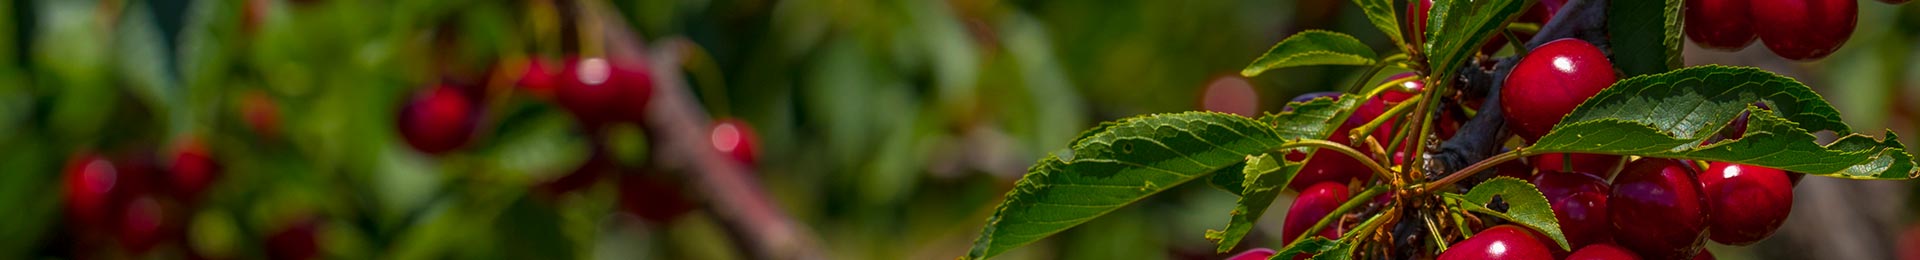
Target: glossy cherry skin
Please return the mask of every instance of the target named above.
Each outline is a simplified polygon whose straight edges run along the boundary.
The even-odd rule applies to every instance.
[[[1276,251],[1268,248],[1255,248],[1226,258],[1226,260],[1265,260],[1270,258],[1276,254]]]
[[[1855,30],[1858,12],[1858,3],[1853,0],[1754,0],[1747,4],[1753,18],[1752,26],[1763,43],[1776,55],[1790,60],[1805,61],[1821,59],[1833,53],[1843,45]]]
[[[1310,186],[1301,192],[1289,207],[1282,228],[1282,244],[1290,243],[1304,232],[1329,214],[1341,204],[1346,202],[1349,198],[1349,190],[1344,183],[1328,182],[1322,182]],[[1336,224],[1322,229],[1318,234],[1322,237],[1332,239],[1336,238],[1341,234]]]
[[[1578,39],[1560,39],[1542,45],[1529,52],[1513,69],[1506,79],[1501,94],[1502,109],[1507,117],[1506,124],[1516,134],[1531,142],[1545,134],[1576,106],[1617,81],[1612,65],[1601,51],[1592,45]]]
[[[1622,247],[1613,244],[1599,243],[1589,245],[1581,248],[1564,259],[1567,260],[1638,260],[1643,259],[1634,253]]]
[[[718,151],[727,155],[738,162],[749,165],[756,164],[759,156],[759,140],[755,132],[747,122],[732,118],[726,118],[716,121],[710,132],[710,144]]]
[[[1259,117],[1259,97],[1257,92],[1245,78],[1231,75],[1218,77],[1205,86],[1201,99],[1201,108],[1208,111],[1234,114],[1249,117]]]
[[[116,189],[121,189],[120,172],[112,161],[97,155],[83,153],[72,158],[68,163],[64,172],[64,179],[66,207],[71,220],[82,226],[96,226],[107,223],[111,215]]]
[[[1610,188],[1605,181],[1591,174],[1553,171],[1541,171],[1531,181],[1542,193],[1548,201],[1563,232],[1570,247],[1579,248],[1588,245],[1612,240],[1612,223],[1609,218],[1608,199],[1610,195]]]
[[[1686,35],[1702,48],[1732,51],[1743,49],[1757,39],[1749,13],[1749,1],[1741,0],[1687,0],[1685,4],[1684,29]]]
[[[1722,162],[1712,162],[1699,178],[1710,209],[1710,237],[1713,241],[1729,245],[1749,245],[1771,236],[1784,222],[1790,212],[1793,201],[1793,187],[1786,173],[1778,169]]]
[[[1699,250],[1701,251],[1692,258],[1694,260],[1713,260],[1717,259],[1710,251],[1704,250]]]
[[[1646,158],[1628,163],[1619,176],[1614,180],[1608,208],[1613,226],[1613,232],[1619,244],[1636,252],[1645,257],[1655,259],[1678,259],[1697,254],[1706,238],[1704,232],[1708,224],[1708,203],[1695,176],[1694,166],[1670,159]]]
[[[1572,172],[1591,174],[1602,179],[1611,179],[1614,167],[1619,164],[1620,156],[1615,155],[1597,154],[1565,153],[1563,154],[1546,154],[1533,156],[1528,159],[1537,170],[1542,171],[1564,172],[1571,161]]]
[[[181,142],[173,152],[173,157],[168,169],[168,176],[173,189],[179,197],[190,200],[198,198],[221,174],[223,167],[212,155],[204,142],[197,138],[190,138]]]
[[[613,65],[604,58],[568,58],[558,76],[558,83],[554,92],[559,105],[567,110],[585,125],[596,126],[614,119],[611,107],[618,101],[621,95],[619,87],[612,82],[614,78]]]
[[[1554,259],[1546,246],[1540,243],[1538,239],[1532,236],[1530,231],[1522,227],[1511,225],[1499,225],[1484,230],[1467,239],[1453,245],[1439,255],[1437,259],[1444,260],[1468,260],[1472,259],[1485,260],[1516,259]]]
[[[454,86],[440,85],[431,88],[416,96],[403,107],[397,123],[400,128],[400,132],[408,144],[419,151],[430,154],[443,154],[465,145],[472,138],[478,119],[476,103]]]

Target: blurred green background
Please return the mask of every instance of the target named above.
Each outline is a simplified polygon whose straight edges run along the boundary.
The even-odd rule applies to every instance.
[[[1383,51],[1397,50],[1346,1],[972,0],[514,0],[484,1],[446,0],[0,0],[0,210],[0,258],[260,259],[271,258],[380,259],[737,259],[741,258],[950,259],[965,253],[990,211],[1029,164],[1100,122],[1138,114],[1197,110],[1209,83],[1242,81],[1256,91],[1258,111],[1277,111],[1295,94],[1341,89],[1357,80],[1359,68],[1295,67],[1244,80],[1236,72],[1282,37],[1308,28],[1347,32]],[[733,118],[749,123],[760,134],[760,159],[745,173],[759,190],[721,190],[700,183],[714,174],[694,168],[661,166],[667,155],[711,153],[663,144],[708,136],[677,136],[657,125],[589,130],[547,99],[514,86],[529,62],[605,54],[622,48],[645,50],[659,88],[652,103],[678,98],[701,120]],[[1730,53],[1688,47],[1688,63],[1760,66],[1806,81],[1842,109],[1856,129],[1887,129],[1920,137],[1913,47],[1920,42],[1920,9],[1862,1],[1860,28],[1841,52],[1821,62],[1793,63],[1771,56],[1761,46]],[[1752,248],[1710,248],[1724,259],[1831,257],[1838,259],[1887,259],[1918,244],[1900,238],[1910,221],[1912,184],[1897,182],[1848,183],[1816,180],[1800,187],[1795,214],[1781,235]],[[152,249],[129,249],[114,228],[90,228],[67,213],[70,161],[82,154],[105,154],[118,160],[168,160],[167,153],[200,142],[224,168],[204,196],[162,199],[164,236]],[[1234,196],[1189,184],[1009,254],[1004,259],[1217,259],[1201,232],[1225,225]],[[398,112],[415,92],[448,82],[485,88],[478,130],[463,149],[439,155],[417,152],[398,132]],[[748,227],[718,192],[760,199],[799,233],[770,235]],[[576,189],[550,190],[603,156],[616,161],[611,176],[588,178]],[[1277,212],[1246,243],[1277,248]],[[756,248],[751,241],[790,242],[791,247]]]

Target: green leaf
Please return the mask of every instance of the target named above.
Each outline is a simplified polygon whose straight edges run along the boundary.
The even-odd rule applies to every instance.
[[[1320,30],[1306,30],[1282,40],[1260,57],[1244,68],[1241,74],[1248,77],[1256,76],[1267,70],[1291,67],[1322,65],[1370,65],[1377,61],[1377,55],[1372,49],[1352,36],[1335,32]]]
[[[1611,60],[1615,66],[1628,77],[1665,72],[1682,66],[1681,11],[1683,0],[1650,0],[1646,1],[1610,1],[1608,13],[1607,26],[1610,36]]]
[[[1354,0],[1355,4],[1359,6],[1373,25],[1397,44],[1402,44],[1406,42],[1402,37],[1402,33],[1400,30],[1400,19],[1396,16],[1398,8],[1394,5],[1393,0]]]
[[[1437,78],[1450,78],[1459,66],[1478,53],[1479,47],[1492,36],[1505,28],[1507,23],[1520,15],[1528,7],[1529,2],[1525,0],[1437,0],[1429,11],[1428,34],[1425,50],[1431,70]]]
[[[1322,237],[1314,236],[1307,239],[1295,242],[1294,244],[1279,251],[1268,259],[1294,259],[1296,255],[1305,254],[1311,255],[1325,252],[1334,251],[1341,247],[1352,248],[1350,244],[1340,241],[1332,240]],[[1329,255],[1339,255],[1337,254],[1326,254]]]
[[[1306,162],[1293,162],[1267,154],[1251,157],[1244,168],[1239,200],[1230,215],[1229,224],[1221,231],[1209,231],[1206,237],[1217,243],[1217,252],[1228,252],[1243,239],[1252,228],[1255,221],[1262,217],[1273,201]],[[1261,122],[1275,126],[1279,137],[1285,140],[1309,139],[1326,139],[1364,99],[1358,98],[1344,98],[1336,100],[1329,98],[1317,98],[1308,102],[1292,103],[1295,110],[1263,116]],[[1310,159],[1314,149],[1294,149],[1303,152]],[[1227,172],[1215,175],[1229,175]]]
[[[1084,133],[1074,141],[1070,150],[1059,152],[1037,162],[1005,197],[965,258],[970,259],[988,258],[1078,225],[1148,196],[1242,162],[1250,155],[1280,147],[1284,142],[1272,127],[1249,118],[1228,114],[1208,112],[1185,112],[1134,117],[1106,123]]]
[[[1823,176],[1858,179],[1912,179],[1915,175],[1913,157],[1890,131],[1882,141],[1854,132],[1841,120],[1836,109],[1805,85],[1787,77],[1751,67],[1701,66],[1622,80],[1583,103],[1529,149],[1529,153],[1574,152],[1722,161],[1768,167]],[[1703,141],[1715,135],[1742,111],[1752,112],[1744,138],[1701,145]],[[1830,144],[1820,145],[1813,132],[1830,131],[1842,137]],[[1773,110],[1761,110],[1749,104],[1762,101]]]
[[[1475,206],[1483,208],[1491,203],[1496,196],[1509,207],[1507,211],[1495,215],[1525,226],[1538,230],[1550,237],[1564,250],[1571,250],[1559,225],[1549,202],[1536,187],[1525,181],[1509,177],[1498,177],[1475,186],[1464,197],[1465,201]]]

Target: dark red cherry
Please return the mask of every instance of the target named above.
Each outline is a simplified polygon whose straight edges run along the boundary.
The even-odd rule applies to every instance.
[[[1687,0],[1684,6],[1685,12],[1684,30],[1686,35],[1701,47],[1705,48],[1731,51],[1743,49],[1757,39],[1754,29],[1753,20],[1749,14],[1749,1],[1739,0]]]
[[[1594,175],[1602,179],[1611,179],[1614,167],[1619,164],[1620,156],[1615,155],[1597,154],[1565,153],[1563,154],[1546,154],[1533,156],[1529,158],[1535,168],[1541,171],[1567,172],[1566,168],[1571,162],[1572,172],[1576,172]]]
[[[660,224],[669,223],[679,217],[693,211],[696,207],[695,202],[685,194],[681,187],[682,183],[676,183],[674,179],[667,178],[661,174],[628,174],[621,177],[619,188],[620,202],[623,210],[636,215],[651,223]]]
[[[759,140],[753,128],[746,122],[735,118],[725,118],[716,121],[710,132],[710,143],[713,148],[738,162],[752,166],[758,162],[759,152]]]
[[[211,154],[203,140],[198,138],[187,138],[177,145],[173,153],[173,158],[169,165],[168,176],[174,191],[182,198],[190,200],[198,198],[219,176],[222,170],[222,166]]]
[[[118,236],[121,246],[131,252],[142,253],[151,249],[165,237],[167,230],[165,225],[171,220],[166,206],[157,198],[150,196],[143,195],[127,201],[122,206]]]
[[[1428,26],[1429,12],[1433,5],[1432,0],[1419,0],[1417,1],[1408,1],[1408,5],[1406,17],[1407,21],[1403,23],[1408,28],[1402,28],[1408,42],[1417,46],[1425,42],[1425,33]]]
[[[1698,175],[1710,208],[1710,237],[1713,241],[1729,245],[1749,245],[1771,236],[1784,222],[1790,212],[1793,200],[1793,186],[1785,172],[1777,169],[1723,162],[1710,162],[1706,171]]]
[[[1327,182],[1321,182],[1310,186],[1302,191],[1290,206],[1282,227],[1282,244],[1288,244],[1329,214],[1341,204],[1345,203],[1349,198],[1349,191],[1345,183]],[[1336,225],[1332,225],[1321,230],[1318,234],[1321,237],[1332,239],[1337,238],[1341,233]]]
[[[465,145],[472,138],[478,119],[476,103],[458,89],[447,85],[437,85],[415,96],[402,108],[398,123],[402,135],[408,143],[418,151],[431,154],[442,154]]]
[[[1266,260],[1274,256],[1277,252],[1271,249],[1265,248],[1255,248],[1226,258],[1226,260]]]
[[[1638,260],[1643,259],[1634,253],[1622,247],[1612,244],[1602,243],[1598,243],[1582,247],[1568,256],[1565,260]]]
[[[1619,244],[1648,258],[1661,259],[1680,259],[1696,254],[1706,238],[1704,232],[1708,224],[1707,201],[1696,178],[1693,166],[1676,160],[1655,158],[1646,158],[1628,163],[1614,181],[1608,207],[1613,225],[1613,232]]]
[[[1717,259],[1711,252],[1703,249],[1691,259],[1695,260],[1713,260]]]
[[[1790,60],[1805,61],[1821,59],[1831,54],[1842,46],[1854,32],[1857,21],[1858,5],[1855,0],[1755,0],[1747,4],[1753,20],[1752,26],[1764,44],[1776,55]]]
[[[1499,225],[1484,230],[1467,239],[1453,245],[1439,255],[1437,259],[1444,260],[1489,260],[1512,259],[1554,259],[1546,246],[1540,243],[1538,239],[1532,236],[1530,231],[1522,227],[1511,225]]]
[[[77,225],[88,226],[96,226],[106,224],[111,218],[110,214],[114,195],[120,180],[120,174],[114,163],[103,157],[88,153],[83,153],[75,156],[69,161],[64,172],[64,179],[66,206],[69,215]]]
[[[1571,248],[1578,248],[1588,245],[1612,240],[1612,223],[1609,218],[1608,199],[1611,191],[1605,181],[1591,174],[1553,171],[1541,171],[1531,181],[1545,196]]]
[[[618,119],[630,122],[639,123],[645,118],[654,90],[654,81],[646,64],[637,61],[627,62],[612,62],[612,77],[608,80],[618,88],[618,96],[615,103],[610,106]]]
[[[560,82],[559,68],[547,61],[537,57],[527,59],[524,70],[515,84],[521,89],[530,93],[537,97],[545,99],[552,97],[556,88]]]
[[[310,218],[292,222],[267,236],[265,241],[267,245],[266,251],[269,259],[288,259],[292,260],[317,259],[319,255],[318,232],[319,232],[318,221]]]
[[[1230,75],[1216,78],[1205,87],[1201,102],[1202,109],[1209,111],[1234,114],[1249,117],[1259,116],[1259,98],[1257,92],[1246,79],[1238,76]]]
[[[1578,105],[1614,83],[1618,79],[1605,54],[1591,44],[1577,39],[1560,39],[1542,45],[1529,52],[1513,69],[1506,79],[1501,94],[1502,109],[1506,114],[1508,127],[1516,134],[1531,142],[1546,134],[1549,130]]]
[[[565,108],[584,124],[595,127],[614,118],[611,107],[620,100],[622,90],[614,84],[610,84],[614,76],[613,65],[604,58],[569,58],[563,67],[558,79],[559,83],[555,92],[556,99],[561,107]]]

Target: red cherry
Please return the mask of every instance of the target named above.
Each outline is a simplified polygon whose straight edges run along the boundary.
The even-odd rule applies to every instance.
[[[1408,27],[1404,29],[1408,43],[1418,46],[1424,43],[1425,32],[1428,26],[1427,22],[1430,10],[1433,5],[1432,0],[1420,0],[1418,1],[1408,1],[1408,7],[1406,13],[1407,21],[1403,24]]]
[[[1289,189],[1297,191],[1305,190],[1308,186],[1323,182],[1336,182],[1344,184],[1356,180],[1364,181],[1371,178],[1371,170],[1355,159],[1349,156],[1335,152],[1328,151],[1314,152],[1310,159],[1298,152],[1289,153],[1285,159],[1293,161],[1306,160],[1307,164],[1302,167],[1288,185]],[[1348,134],[1352,129],[1363,125],[1384,112],[1385,108],[1378,108],[1379,104],[1374,104],[1371,99],[1368,104],[1364,104],[1359,108],[1329,136],[1328,141],[1345,144],[1350,143],[1351,139]],[[1294,100],[1298,100],[1317,93],[1310,93]],[[1342,98],[1336,95],[1335,99]]]
[[[1500,98],[1507,117],[1506,123],[1513,132],[1529,141],[1536,140],[1547,132],[1578,105],[1618,80],[1605,54],[1592,45],[1577,39],[1559,39],[1535,48],[1516,65],[1506,79]]]
[[[611,106],[618,119],[630,122],[639,123],[645,118],[654,90],[654,81],[646,65],[634,62],[613,62],[611,68],[612,76],[609,80],[609,84],[613,84],[618,88],[617,99]]]
[[[168,171],[171,185],[181,198],[192,199],[197,199],[220,174],[223,167],[211,155],[205,143],[200,138],[189,138],[181,142],[176,149]]]
[[[560,76],[554,67],[543,59],[537,58],[531,58],[526,61],[525,69],[516,82],[517,86],[539,98],[551,98],[559,82]]]
[[[1707,227],[1708,214],[1707,201],[1697,180],[1692,166],[1679,161],[1669,159],[1647,158],[1628,163],[1620,175],[1614,181],[1608,207],[1615,237],[1624,238],[1616,242],[1649,258],[1662,259],[1675,259],[1693,255],[1699,251],[1706,237],[1703,232]]]
[[[1313,185],[1302,191],[1290,206],[1282,227],[1282,244],[1289,244],[1309,228],[1328,215],[1340,205],[1349,199],[1349,190],[1345,184],[1333,182],[1322,182]],[[1331,225],[1318,232],[1319,237],[1331,239],[1337,238],[1341,233],[1336,225]]]
[[[614,119],[611,109],[616,102],[620,102],[622,91],[616,84],[609,84],[616,79],[613,65],[603,58],[569,58],[559,75],[559,83],[555,92],[559,105],[570,112],[585,125],[596,126]]]
[[[1574,172],[1590,174],[1603,179],[1611,179],[1614,166],[1618,164],[1621,157],[1616,155],[1571,153],[1562,154],[1545,154],[1533,156],[1529,158],[1535,168],[1542,171],[1564,172],[1570,160]]]
[[[1265,260],[1270,258],[1276,254],[1277,252],[1271,249],[1265,248],[1255,248],[1227,258],[1225,260]]]
[[[1453,245],[1439,255],[1437,259],[1444,260],[1467,260],[1471,259],[1486,260],[1513,259],[1554,259],[1547,248],[1531,235],[1531,231],[1521,227],[1512,225],[1499,225],[1482,231],[1467,239]]]
[[[1702,48],[1732,51],[1743,49],[1757,39],[1749,13],[1748,1],[1740,0],[1687,0],[1684,7],[1685,11],[1684,22],[1686,35]]]
[[[1531,181],[1547,199],[1570,247],[1579,248],[1588,245],[1612,240],[1612,223],[1609,218],[1608,201],[1610,190],[1605,181],[1591,174],[1550,171],[1540,171]]]
[[[110,209],[114,194],[120,181],[120,174],[113,162],[94,154],[83,153],[76,156],[69,161],[66,167],[64,181],[67,212],[82,227],[98,226],[107,223],[110,218]]]
[[[661,224],[668,223],[680,216],[692,211],[696,208],[693,201],[684,193],[679,184],[655,174],[629,174],[620,180],[619,191],[622,209],[634,214],[651,223]]]
[[[317,220],[307,219],[293,222],[269,235],[266,239],[267,248],[266,249],[269,259],[297,260],[306,259],[317,259],[319,255],[319,246],[317,242],[318,225]]]
[[[1511,160],[1494,166],[1497,176],[1504,176],[1524,180],[1533,178],[1534,174],[1534,169],[1521,160]]]
[[[1755,0],[1747,5],[1753,18],[1752,27],[1769,50],[1781,57],[1792,60],[1805,61],[1820,59],[1830,55],[1844,44],[1855,30],[1858,12],[1858,4],[1853,0]]]
[[[1699,250],[1701,251],[1692,258],[1694,260],[1713,260],[1717,259],[1710,251],[1704,250]]]
[[[1203,109],[1210,111],[1235,114],[1247,117],[1254,117],[1259,116],[1259,97],[1257,92],[1245,78],[1232,75],[1217,77],[1205,87],[1201,103]]]
[[[1793,200],[1793,188],[1790,180],[1784,171],[1770,168],[1722,162],[1710,162],[1706,171],[1699,175],[1704,194],[1708,198],[1710,210],[1710,238],[1716,242],[1729,245],[1749,245],[1771,236],[1784,222],[1790,212]]]
[[[131,252],[142,253],[147,251],[160,242],[165,235],[164,225],[169,221],[167,211],[160,201],[153,197],[144,195],[126,202],[123,206],[120,221],[118,237],[122,247]]]
[[[1628,250],[1613,244],[1598,243],[1583,247],[1569,255],[1565,260],[1641,260],[1639,256]]]
[[[718,151],[743,164],[752,165],[757,164],[759,140],[753,129],[746,122],[732,118],[725,118],[716,121],[710,132],[710,144]]]
[[[474,103],[458,89],[445,85],[440,85],[431,88],[415,97],[402,108],[398,123],[402,135],[408,143],[417,150],[431,154],[442,154],[465,145],[470,140],[477,125],[477,109]]]

